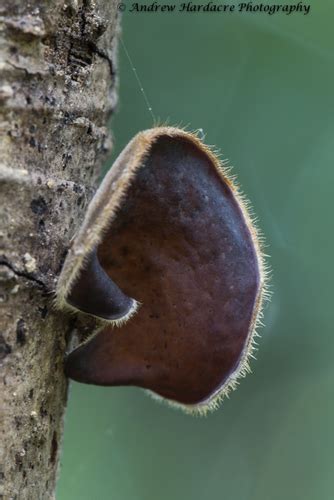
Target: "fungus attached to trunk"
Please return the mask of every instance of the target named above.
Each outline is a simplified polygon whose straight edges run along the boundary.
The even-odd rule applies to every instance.
[[[203,412],[214,407],[219,399],[235,386],[237,378],[248,371],[248,362],[263,292],[264,271],[256,232],[241,197],[214,154],[194,135],[172,127],[158,127],[138,134],[123,151],[105,178],[90,205],[85,220],[69,251],[59,280],[57,297],[60,307],[69,306],[102,319],[101,328],[67,357],[65,369],[68,376],[80,382],[102,385],[132,385],[142,387],[189,411]],[[122,322],[121,328],[114,329],[111,323]]]

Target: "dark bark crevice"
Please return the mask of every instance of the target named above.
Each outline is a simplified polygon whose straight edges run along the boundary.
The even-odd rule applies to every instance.
[[[0,266],[4,266],[10,269],[17,277],[21,277],[26,279],[31,282],[39,288],[50,294],[53,293],[52,290],[49,289],[47,285],[42,279],[38,278],[31,273],[29,273],[16,269],[14,265],[9,262],[3,257],[1,258],[0,259]]]

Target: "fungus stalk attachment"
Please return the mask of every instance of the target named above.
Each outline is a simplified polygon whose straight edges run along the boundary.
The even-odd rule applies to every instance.
[[[218,402],[236,386],[238,379],[249,371],[249,360],[265,290],[265,270],[258,236],[245,202],[238,189],[217,157],[196,135],[174,127],[157,127],[137,134],[122,152],[100,186],[88,208],[85,219],[69,250],[58,282],[57,303],[59,308],[67,308],[95,316],[101,320],[101,328],[68,355],[65,364],[66,375],[80,382],[110,386],[138,386],[190,413],[203,413],[216,407]]]

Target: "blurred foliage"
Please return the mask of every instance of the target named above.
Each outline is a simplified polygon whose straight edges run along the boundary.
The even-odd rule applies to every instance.
[[[334,383],[333,286],[333,133],[334,41],[332,28],[334,5],[331,0],[313,0],[310,15],[208,14],[126,14],[123,18],[123,37],[156,115],[163,121],[204,129],[207,143],[216,145],[231,162],[245,192],[251,201],[267,240],[273,274],[273,300],[266,306],[265,321],[256,362],[252,363],[253,371],[220,410],[203,419],[191,418],[154,402],[138,389],[104,388],[72,384],[66,426],[58,500],[94,500],[98,498],[113,500],[200,500],[214,498],[233,500],[332,500],[334,496],[333,432],[331,426],[334,419],[333,387]],[[120,100],[118,114],[112,124],[115,135],[115,156],[135,133],[153,124],[130,66],[120,45]]]

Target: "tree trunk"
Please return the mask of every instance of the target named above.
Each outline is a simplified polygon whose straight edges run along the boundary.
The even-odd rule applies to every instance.
[[[115,0],[2,0],[1,12],[3,32],[1,61],[3,80],[0,86],[2,140],[0,174],[1,225],[0,230],[0,297],[2,309],[0,320],[0,376],[2,384],[1,405],[1,482],[0,499],[47,500],[54,496],[67,390],[67,383],[63,373],[63,359],[67,341],[76,326],[76,318],[55,310],[53,306],[55,285],[69,244],[83,218],[86,207],[94,191],[102,161],[111,146],[105,122],[115,107],[115,51],[117,40],[117,13]]]

